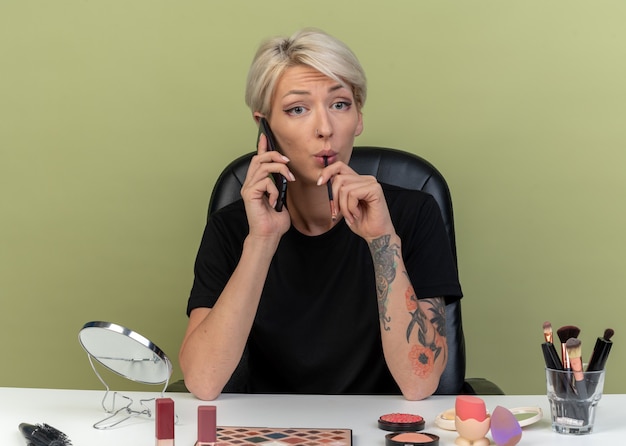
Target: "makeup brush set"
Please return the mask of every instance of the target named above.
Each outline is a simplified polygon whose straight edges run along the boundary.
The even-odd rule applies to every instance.
[[[560,341],[561,353],[560,359],[554,344],[552,326],[550,322],[543,323],[544,341],[542,347],[545,363],[548,369],[556,370],[571,371],[574,373],[583,373],[582,352],[582,341],[578,338],[581,331],[578,327],[571,325],[563,326],[556,331]],[[611,339],[614,334],[614,330],[608,327],[604,332],[603,336],[597,338],[591,357],[585,371],[590,372],[604,370],[612,345]]]
[[[558,328],[557,333],[560,343],[560,357],[554,344],[552,326],[550,322],[545,322],[543,326],[544,340],[542,347],[547,373],[549,395],[553,412],[557,411],[556,418],[575,424],[586,426],[591,423],[589,411],[590,404],[599,400],[603,384],[605,367],[612,345],[611,339],[615,331],[609,328],[605,330],[602,336],[597,338],[589,361],[585,368],[582,359],[582,343],[579,337],[581,331],[578,326],[568,325]]]

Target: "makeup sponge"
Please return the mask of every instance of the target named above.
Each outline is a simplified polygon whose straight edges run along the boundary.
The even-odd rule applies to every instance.
[[[491,432],[493,440],[497,446],[514,446],[521,440],[522,434],[522,429],[514,415],[507,409],[501,406],[497,406],[494,410],[491,416]]]
[[[456,397],[455,410],[456,415],[460,420],[464,421],[471,419],[481,422],[485,420],[488,417],[484,401],[478,397],[466,395],[461,395]]]

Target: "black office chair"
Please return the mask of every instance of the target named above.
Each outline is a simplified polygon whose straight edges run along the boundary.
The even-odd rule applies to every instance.
[[[417,155],[394,149],[374,147],[355,147],[349,164],[357,173],[375,176],[380,182],[408,189],[424,191],[432,195],[439,204],[454,256],[456,261],[456,249],[452,202],[448,186],[440,172],[430,163]],[[503,394],[502,390],[496,385],[482,378],[465,379],[466,364],[465,345],[461,313],[461,302],[457,301],[446,305],[446,322],[448,350],[448,362],[439,384],[436,394]],[[210,199],[208,215],[221,208],[241,198],[240,191],[245,179],[250,160],[254,153],[248,153],[231,162],[223,171],[217,180]],[[237,391],[246,380],[245,356],[225,388],[224,392]]]

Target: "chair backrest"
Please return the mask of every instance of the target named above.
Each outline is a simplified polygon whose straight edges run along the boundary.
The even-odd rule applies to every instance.
[[[432,195],[439,205],[456,262],[456,249],[452,202],[448,186],[443,176],[432,164],[417,155],[395,149],[375,147],[355,147],[349,164],[357,173],[375,176],[380,182],[408,189],[424,191]],[[458,394],[462,392],[466,368],[465,345],[461,314],[461,302],[458,300],[446,306],[446,321],[448,352],[448,360],[446,368],[441,377],[436,394]],[[250,160],[254,153],[248,153],[231,162],[219,176],[212,193],[209,205],[209,216],[215,211],[241,198],[240,191],[244,181]]]

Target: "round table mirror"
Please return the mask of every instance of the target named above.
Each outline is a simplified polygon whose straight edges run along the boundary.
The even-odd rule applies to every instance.
[[[107,322],[93,321],[85,324],[79,332],[79,340],[81,345],[90,356],[106,368],[121,376],[139,383],[150,384],[158,384],[167,382],[172,372],[172,364],[163,351],[150,341],[138,333],[119,325]]]

